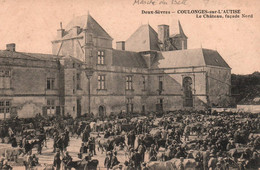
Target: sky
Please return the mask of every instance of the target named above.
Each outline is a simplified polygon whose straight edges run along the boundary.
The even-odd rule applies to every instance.
[[[170,26],[170,34],[178,33],[178,20],[181,22],[183,30],[188,38],[188,49],[203,48],[217,50],[226,61],[232,69],[232,73],[239,74],[249,74],[260,70],[259,42],[260,40],[260,16],[259,12],[260,4],[260,0],[234,0],[230,1],[224,0],[54,0],[0,0],[0,49],[3,51],[8,43],[16,43],[16,51],[40,53],[52,53],[51,41],[55,39],[61,22],[64,28],[75,16],[87,15],[88,11],[94,19],[113,37],[114,47],[116,41],[125,41],[141,24],[150,24],[157,32],[157,26],[161,24],[166,24]],[[178,10],[240,10],[241,14],[253,14],[253,18],[217,18],[196,18],[196,14],[178,14]],[[142,10],[147,11],[152,11],[156,10],[165,11],[170,11],[170,14],[142,14]],[[155,5],[147,4],[138,4],[137,1],[142,2],[154,1]],[[185,1],[185,4],[172,4],[172,2],[182,2]],[[158,4],[162,1],[168,4]]]

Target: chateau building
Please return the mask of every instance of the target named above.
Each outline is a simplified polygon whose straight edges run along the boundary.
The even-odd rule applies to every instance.
[[[111,48],[113,39],[95,20],[90,14],[86,16],[76,17],[65,27],[57,30],[57,37],[52,42],[52,55],[32,53],[17,52],[14,44],[8,44],[6,50],[0,51],[0,118],[6,118],[14,116],[23,117],[32,117],[39,113],[43,115],[50,115],[69,114],[75,117],[87,113],[92,113],[97,116],[107,115],[124,111],[130,113],[145,113],[153,111],[168,111],[180,109],[190,109],[199,110],[214,106],[227,106],[230,100],[231,69],[218,52],[214,50],[204,49],[187,49],[188,43],[187,38],[179,21],[179,29],[171,36],[168,25],[159,25],[157,32],[149,25],[142,25],[125,41],[116,41],[116,49]]]

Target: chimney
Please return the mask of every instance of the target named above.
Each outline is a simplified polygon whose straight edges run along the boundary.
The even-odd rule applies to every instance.
[[[162,44],[163,42],[164,44],[165,40],[169,39],[169,25],[158,25],[158,37],[159,41],[161,41]]]
[[[119,50],[125,50],[125,41],[117,41],[116,44],[116,49]]]
[[[64,31],[66,30],[62,29],[58,29],[57,32],[57,38],[63,38],[64,34]]]
[[[79,26],[74,26],[72,30],[73,31],[73,35],[77,36],[79,32],[80,28]]]
[[[57,30],[57,38],[62,38],[64,35],[65,29],[62,28],[62,22],[60,22],[60,29]]]
[[[15,43],[9,43],[11,44],[6,44],[6,49],[7,51],[11,51],[14,52],[15,50]]]

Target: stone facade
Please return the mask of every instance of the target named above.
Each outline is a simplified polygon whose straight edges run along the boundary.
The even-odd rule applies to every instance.
[[[7,44],[7,49],[0,51],[0,118],[6,118],[18,115],[20,117],[32,117],[39,113],[44,115],[69,114],[74,117],[91,113],[97,116],[108,115],[112,113],[127,112],[145,113],[153,111],[168,111],[180,109],[193,109],[198,110],[217,105],[222,106],[229,104],[230,90],[231,69],[217,51],[202,49],[187,50],[187,38],[179,22],[179,33],[170,35],[169,26],[165,25],[158,26],[158,33],[149,25],[142,25],[128,40],[117,42],[117,49],[112,48],[112,39],[109,35],[91,16],[89,15],[76,18],[64,28],[57,29],[57,38],[51,42],[53,55],[15,52],[15,44]]]

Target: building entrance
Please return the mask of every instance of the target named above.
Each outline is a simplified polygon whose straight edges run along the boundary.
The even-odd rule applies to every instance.
[[[99,116],[101,117],[105,116],[105,107],[103,106],[99,106]]]

